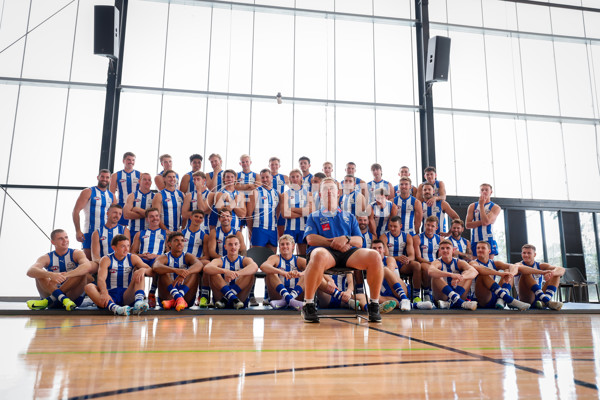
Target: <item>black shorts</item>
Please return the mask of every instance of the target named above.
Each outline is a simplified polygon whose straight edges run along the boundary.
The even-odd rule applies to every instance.
[[[352,248],[346,252],[342,252],[329,248],[323,248],[326,250],[333,256],[335,263],[335,268],[346,267],[351,268],[346,265],[347,261],[353,253],[360,249],[358,248]],[[310,252],[307,256],[307,265],[310,260]]]

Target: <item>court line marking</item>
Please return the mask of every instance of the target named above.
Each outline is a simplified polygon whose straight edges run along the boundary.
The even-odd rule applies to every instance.
[[[542,371],[534,368],[524,366],[508,361],[474,353],[465,350],[454,348],[422,339],[415,338],[401,334],[389,331],[370,325],[366,325],[339,319],[334,317],[333,320],[361,327],[365,327],[371,330],[416,342],[452,352],[462,355],[476,358],[482,361],[487,361],[505,366],[511,366],[517,369],[539,375],[545,378],[546,374]],[[580,386],[592,389],[598,391],[598,387],[596,384],[590,383],[576,379],[572,379],[574,383]],[[554,374],[554,380],[558,379],[558,375]]]
[[[347,349],[343,348],[323,349],[242,349],[238,350],[234,349],[193,349],[171,350],[133,350],[111,351],[36,351],[21,353],[22,356],[41,355],[88,355],[111,354],[163,354],[208,353],[280,353],[293,352],[297,353],[302,352],[367,352],[372,351],[376,352],[419,351],[436,351],[436,348],[428,347],[424,348],[351,348]],[[540,350],[549,349],[546,347],[499,347],[495,348],[491,347],[483,347],[481,348],[461,348],[461,350]],[[593,349],[593,346],[580,346],[578,347],[570,347],[570,349]],[[552,350],[559,349],[566,349],[566,347],[553,347]]]
[[[92,399],[131,393],[177,386],[215,381],[244,378],[259,376],[274,375],[282,373],[299,372],[334,369],[358,367],[384,366],[389,365],[418,364],[436,363],[445,362],[453,363],[464,362],[476,362],[481,361],[474,359],[455,359],[451,360],[421,360],[407,361],[385,362],[363,363],[332,365],[280,369],[251,372],[246,372],[242,374],[231,374],[211,377],[199,378],[148,385],[127,388],[95,393],[86,395],[69,397],[68,400]]]

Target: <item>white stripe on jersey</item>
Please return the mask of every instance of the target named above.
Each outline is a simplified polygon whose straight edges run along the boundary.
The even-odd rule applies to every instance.
[[[141,208],[145,210],[152,207],[152,201],[154,197],[155,193],[151,191],[147,193],[142,193],[139,189],[134,192],[133,207],[137,207]],[[145,218],[138,219],[129,219],[129,227],[130,231],[138,232],[144,229],[147,229],[147,223]]]
[[[256,189],[257,195],[255,201],[255,206],[253,214],[253,228],[259,228],[267,230],[274,231],[277,229],[277,225],[276,208],[279,202],[279,197],[274,188],[268,189],[261,186]]]
[[[91,192],[90,197],[84,209],[85,221],[82,231],[86,233],[92,232],[105,223],[107,219],[106,213],[109,207],[115,200],[113,193],[108,190],[102,190],[97,187],[91,187]]]
[[[492,224],[485,226],[480,226],[471,230],[471,243],[476,243],[480,241],[485,241],[489,242],[494,239]],[[482,220],[481,219],[479,207],[479,202],[474,203],[473,218],[474,222]],[[484,212],[489,213],[495,204],[493,202],[489,202],[484,205]]]
[[[307,207],[308,203],[308,191],[304,188],[297,190],[290,188],[287,192],[287,203],[288,209],[295,208],[302,208]],[[304,230],[307,217],[300,217],[293,219],[285,219],[285,231],[293,231]],[[281,211],[283,212],[283,208]]]
[[[127,254],[122,260],[118,260],[113,253],[108,256],[110,259],[110,263],[108,268],[108,272],[106,280],[107,289],[120,288],[127,288],[131,280],[132,273],[134,268],[131,261],[131,254]]]

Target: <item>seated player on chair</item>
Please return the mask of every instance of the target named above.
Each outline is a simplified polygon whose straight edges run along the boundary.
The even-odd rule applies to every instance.
[[[320,186],[322,207],[308,217],[305,233],[305,237],[309,246],[308,250],[309,258],[307,269],[305,273],[305,303],[302,309],[302,316],[305,322],[320,322],[314,302],[315,293],[323,278],[324,271],[336,266],[353,268],[367,271],[368,282],[370,291],[370,302],[368,306],[369,322],[377,322],[381,321],[379,309],[379,295],[383,274],[383,265],[380,257],[374,250],[361,248],[363,240],[356,218],[352,214],[344,212],[337,207],[338,196],[336,183],[331,178],[324,178]]]

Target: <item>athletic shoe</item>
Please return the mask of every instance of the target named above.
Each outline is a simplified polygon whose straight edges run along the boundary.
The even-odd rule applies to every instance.
[[[306,303],[308,304],[304,304],[301,310],[301,315],[304,321],[308,323],[317,323],[319,322],[319,318],[317,312],[316,307],[314,303]],[[378,312],[378,307],[377,310]]]
[[[264,299],[262,303],[263,307],[264,305],[265,307],[270,305],[270,300],[268,299]]]
[[[222,300],[219,300],[215,302],[215,307],[219,309],[224,309],[226,306],[226,302]]]
[[[421,298],[417,296],[418,297],[414,297],[413,300],[413,302],[416,303],[423,301],[422,300]]]
[[[66,311],[71,311],[78,307],[77,306],[72,300],[66,297],[65,297],[62,302],[63,305]]]
[[[188,307],[188,305],[184,298],[183,297],[179,297],[176,301],[175,299],[175,308],[178,312]]]
[[[403,311],[410,311],[411,309],[411,304],[409,299],[404,299],[400,301],[400,310]]]
[[[208,308],[208,298],[205,297],[201,297],[199,300],[198,304],[200,308]]]
[[[114,311],[114,313],[115,315],[126,316],[130,315],[131,309],[129,306],[117,306]]]
[[[270,305],[274,310],[279,309],[287,306],[287,303],[285,299],[280,299],[278,300],[274,300],[270,301]]]
[[[360,310],[361,310],[360,303],[360,301],[356,300],[357,301],[352,300],[348,302],[348,307],[353,310],[359,309]]]
[[[427,294],[426,293],[423,297],[423,301],[426,301],[431,302],[431,296]]]
[[[542,301],[538,300],[539,301],[534,301],[536,302],[532,305],[537,309],[543,309],[545,308],[545,304]]]
[[[166,300],[162,301],[162,307],[166,310],[172,309],[175,304],[175,300],[173,299],[169,299],[171,300]]]
[[[396,301],[393,300],[389,300],[379,304],[379,310],[380,314],[384,314],[393,311],[397,304]]]
[[[87,296],[86,295],[84,299],[82,302],[79,306],[79,308],[83,308],[94,307],[96,306],[91,299]]]
[[[155,308],[157,303],[156,302],[156,298],[155,293],[151,292],[150,292],[147,297],[148,301],[148,304],[150,308]]]
[[[520,311],[524,311],[529,309],[531,304],[525,303],[516,299],[515,299],[508,305],[511,307],[516,308]]]
[[[418,309],[423,310],[431,310],[433,307],[433,303],[430,301],[421,301],[423,302],[415,303],[415,307]]]
[[[149,307],[148,303],[144,300],[139,300],[134,303],[133,309],[132,307],[131,312],[132,314],[136,314],[138,315],[144,312],[148,311]]]
[[[505,308],[505,304],[506,304],[504,300],[500,298],[499,297],[495,305],[496,310],[497,309],[502,310]]]
[[[249,301],[249,305],[255,307],[253,306],[258,306],[258,303],[255,297],[253,296],[251,296]]]
[[[378,303],[369,302],[368,307],[368,314],[369,322],[381,322],[381,317]]]
[[[563,306],[563,303],[558,301],[549,301],[549,302],[545,304],[552,310],[560,311]]]
[[[237,310],[245,308],[245,306],[244,304],[241,300],[237,299],[233,301],[233,308]]]
[[[300,311],[303,305],[303,302],[295,299],[291,299],[288,305],[292,308],[297,311]],[[272,302],[271,303],[272,305]]]
[[[473,311],[477,309],[477,302],[471,301],[464,301],[461,306],[464,309]]]
[[[46,309],[49,305],[49,301],[46,299],[42,299],[40,300],[28,300],[26,304],[27,304],[28,308],[32,310],[42,310]]]
[[[438,300],[437,304],[437,308],[442,309],[449,309],[451,305],[450,302],[441,300]]]

